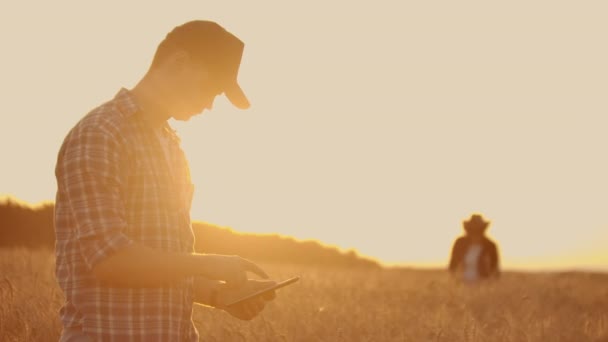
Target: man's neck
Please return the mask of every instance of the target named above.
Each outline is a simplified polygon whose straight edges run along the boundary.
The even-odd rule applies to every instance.
[[[483,235],[467,235],[467,237],[471,242],[476,243],[482,242],[484,238]]]
[[[131,91],[132,94],[137,104],[140,108],[144,116],[150,125],[156,128],[161,127],[170,117],[167,102],[161,88],[153,75],[147,74]]]

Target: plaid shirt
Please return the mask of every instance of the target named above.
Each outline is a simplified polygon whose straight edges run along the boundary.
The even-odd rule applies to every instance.
[[[59,152],[55,172],[58,186],[55,211],[56,245],[56,278],[67,299],[59,314],[65,327],[82,329],[84,333],[100,341],[198,341],[198,334],[191,319],[193,306],[193,279],[189,278],[161,287],[137,289],[103,286],[91,273],[93,266],[116,251],[134,243],[165,251],[188,253],[193,252],[194,240],[189,215],[193,191],[187,161],[179,143],[179,139],[166,122],[160,131],[149,126],[128,90],[122,89],[114,99],[96,108],[76,124],[66,137]],[[157,131],[169,138],[168,153],[163,150]]]

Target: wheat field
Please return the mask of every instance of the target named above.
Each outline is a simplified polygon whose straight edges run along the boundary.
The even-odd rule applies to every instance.
[[[248,323],[234,319],[224,312],[202,306],[196,306],[194,319],[203,341],[504,341],[608,341],[608,275],[583,273],[505,273],[499,281],[475,286],[467,286],[454,282],[444,272],[435,270],[395,269],[374,270],[329,268],[295,265],[269,265],[264,265],[270,275],[280,280],[297,274],[302,278],[298,283],[278,291],[276,300],[270,303],[262,314]],[[30,251],[22,249],[0,250],[0,341],[57,341],[61,330],[57,315],[63,297],[54,280],[52,254],[48,251]]]

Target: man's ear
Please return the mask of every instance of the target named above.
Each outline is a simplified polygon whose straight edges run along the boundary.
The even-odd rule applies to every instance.
[[[172,53],[166,58],[166,64],[170,69],[177,70],[181,69],[185,67],[190,63],[191,59],[190,55],[185,51],[183,50],[177,50]]]

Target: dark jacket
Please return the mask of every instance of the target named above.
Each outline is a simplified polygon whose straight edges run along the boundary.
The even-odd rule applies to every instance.
[[[499,259],[497,247],[495,243],[484,236],[480,242],[482,247],[482,249],[479,257],[478,268],[478,273],[481,278],[486,278],[492,275],[498,275],[499,269]],[[449,268],[451,272],[457,271],[462,265],[469,246],[473,243],[473,239],[465,235],[457,239],[454,243],[452,250]]]

